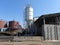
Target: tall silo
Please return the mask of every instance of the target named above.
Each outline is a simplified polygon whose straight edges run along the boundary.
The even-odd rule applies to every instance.
[[[31,5],[27,5],[25,8],[24,14],[25,20],[26,29],[27,28],[29,28],[33,22],[33,9]]]

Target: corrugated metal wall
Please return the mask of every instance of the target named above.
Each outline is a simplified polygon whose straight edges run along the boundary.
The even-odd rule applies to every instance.
[[[42,27],[44,31],[44,36],[45,40],[60,40],[60,25],[44,25],[44,28]]]
[[[60,40],[60,25],[57,25],[57,30],[58,28],[57,32],[58,30],[58,40]]]

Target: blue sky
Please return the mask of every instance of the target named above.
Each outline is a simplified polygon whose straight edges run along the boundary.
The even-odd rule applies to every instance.
[[[23,15],[24,11],[24,7],[28,4],[31,4],[34,10],[34,17],[39,16],[43,14],[57,13],[60,12],[60,0],[0,0],[0,19],[2,19],[6,21],[11,21],[12,20],[19,21],[21,24],[22,26],[24,22],[23,19],[24,19],[23,17],[24,13]]]

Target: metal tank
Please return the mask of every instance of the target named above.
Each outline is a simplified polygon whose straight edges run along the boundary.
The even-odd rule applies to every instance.
[[[33,10],[32,6],[27,6],[25,9],[25,19],[28,20],[33,20]]]
[[[25,13],[24,17],[25,17],[26,26],[30,26],[32,24],[33,20],[33,9],[31,5],[27,5],[25,8],[24,15]]]
[[[6,21],[2,20],[0,20],[0,29],[5,27],[6,25]]]

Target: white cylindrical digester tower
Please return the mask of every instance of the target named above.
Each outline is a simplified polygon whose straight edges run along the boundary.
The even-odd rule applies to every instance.
[[[33,22],[33,10],[32,6],[29,5],[25,7],[25,16],[26,26],[30,26]]]

